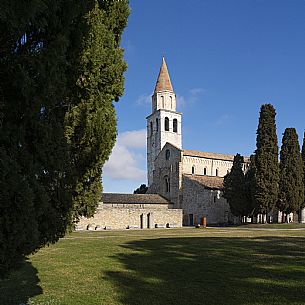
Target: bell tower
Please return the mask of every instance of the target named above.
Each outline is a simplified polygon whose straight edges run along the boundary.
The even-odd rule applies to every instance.
[[[182,116],[181,113],[176,112],[176,96],[173,89],[164,57],[163,56],[160,70],[152,98],[152,114],[147,117],[147,160],[148,182],[148,186],[152,185],[153,180],[154,162],[164,145],[168,142],[181,149],[182,147],[181,120]]]

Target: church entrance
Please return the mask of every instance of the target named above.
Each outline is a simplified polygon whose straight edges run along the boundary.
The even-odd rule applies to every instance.
[[[189,225],[192,226],[194,225],[194,219],[193,214],[189,214]]]

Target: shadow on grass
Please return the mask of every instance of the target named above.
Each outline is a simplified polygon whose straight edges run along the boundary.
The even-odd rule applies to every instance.
[[[243,238],[196,237],[192,238],[163,238],[132,242],[122,246],[122,253],[116,255],[115,259],[124,266],[125,272],[108,272],[106,278],[117,287],[119,301],[126,305],[163,304],[171,305],[202,304],[218,304],[305,304],[305,238],[283,238],[273,237]]]
[[[27,304],[29,298],[37,295],[42,294],[42,290],[39,284],[40,281],[37,274],[37,269],[33,267],[31,263],[27,260],[23,260],[17,268],[9,273],[6,278],[0,278],[0,305],[12,305]]]

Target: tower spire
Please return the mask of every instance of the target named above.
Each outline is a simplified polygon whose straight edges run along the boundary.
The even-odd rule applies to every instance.
[[[168,71],[164,56],[162,58],[162,62],[160,70],[156,84],[154,92],[158,92],[167,90],[168,91],[172,91],[173,93],[173,88],[171,82]]]

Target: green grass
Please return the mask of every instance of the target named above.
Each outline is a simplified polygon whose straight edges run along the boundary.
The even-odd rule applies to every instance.
[[[253,228],[268,229],[305,229],[305,224],[297,223],[273,223],[269,224],[268,223],[264,224],[244,224],[239,227],[249,228]]]
[[[17,271],[13,272],[8,279],[0,281],[0,305],[7,305],[25,303],[38,305],[117,305],[121,304],[134,305],[170,305],[205,304],[209,305],[236,304],[305,304],[305,231],[286,230],[274,231],[231,228],[221,229],[191,229],[148,230],[93,232],[75,232],[51,246],[43,249],[24,262]]]

